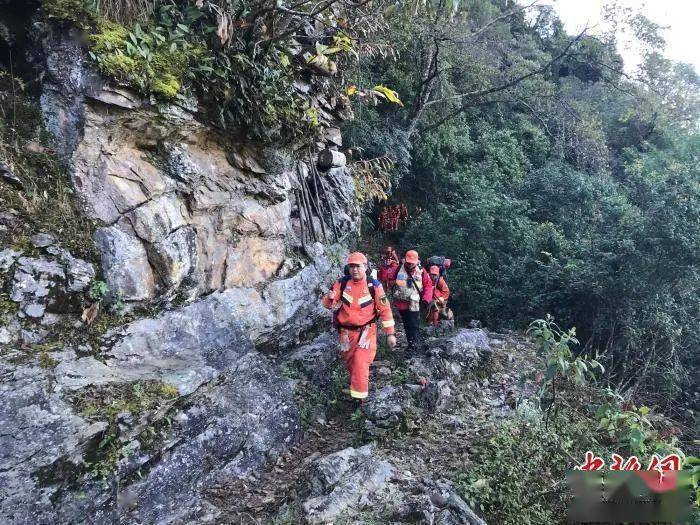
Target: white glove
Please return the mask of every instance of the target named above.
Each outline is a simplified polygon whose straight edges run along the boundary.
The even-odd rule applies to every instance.
[[[362,329],[362,330],[358,345],[359,348],[368,349],[370,344],[368,333],[369,331],[366,326]]]

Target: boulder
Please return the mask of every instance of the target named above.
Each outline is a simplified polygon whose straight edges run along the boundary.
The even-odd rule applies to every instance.
[[[120,297],[124,300],[129,301],[147,300],[154,296],[155,288],[155,282],[153,272],[148,260],[147,254],[143,245],[137,238],[126,233],[113,226],[98,229],[95,233],[94,238],[96,244],[101,253],[102,269],[112,297]]]
[[[371,393],[361,408],[369,423],[367,426],[371,433],[378,427],[380,429],[390,429],[398,427],[403,422],[408,410],[416,404],[409,387],[405,385],[400,387],[392,386],[385,386]]]
[[[347,161],[345,155],[341,152],[329,149],[324,149],[319,153],[318,157],[318,161],[319,167],[325,170],[332,168],[344,167]]]
[[[357,509],[367,500],[367,496],[383,488],[392,476],[394,470],[391,464],[377,456],[373,445],[366,445],[360,448],[348,448],[321,458],[312,465],[309,480],[312,495],[302,505],[307,524],[324,524],[335,521],[349,508]]]
[[[464,369],[471,369],[478,365],[483,359],[487,359],[493,354],[487,334],[482,329],[461,329],[454,334],[431,342],[431,348],[428,354],[439,357]]]
[[[453,399],[453,393],[447,380],[441,379],[441,380],[429,382],[419,393],[419,404],[423,407],[432,412],[443,412],[451,406]]]

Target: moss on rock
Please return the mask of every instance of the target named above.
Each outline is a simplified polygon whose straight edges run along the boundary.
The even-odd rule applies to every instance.
[[[179,397],[179,391],[170,384],[154,380],[147,380],[129,383],[109,385],[99,387],[91,386],[73,394],[70,399],[80,415],[89,421],[105,421],[107,426],[97,447],[88,459],[88,468],[97,477],[107,479],[116,473],[118,462],[130,454],[129,444],[124,441],[119,431],[119,419],[122,414],[127,415],[135,422],[145,413],[158,409]]]
[[[180,82],[171,74],[165,74],[163,77],[154,79],[151,85],[151,92],[164,98],[169,99],[175,97],[180,89]]]
[[[77,26],[83,28],[95,23],[96,17],[96,13],[94,9],[86,0],[42,0],[41,4],[48,17],[57,21],[69,23]]]

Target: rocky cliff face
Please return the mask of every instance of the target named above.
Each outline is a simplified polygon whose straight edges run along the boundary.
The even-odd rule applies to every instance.
[[[325,321],[317,298],[338,271],[346,238],[357,230],[358,216],[351,178],[341,165],[319,174],[314,166],[317,148],[339,148],[338,130],[328,129],[318,144],[262,145],[233,138],[197,120],[196,101],[181,100],[176,104],[152,104],[128,90],[109,85],[92,71],[77,40],[68,32],[48,30],[42,35],[45,69],[40,106],[59,155],[66,161],[79,208],[97,225],[93,238],[100,259],[94,264],[74,257],[49,235],[33,237],[29,246],[15,246],[17,215],[6,209],[1,222],[0,270],[9,301],[2,306],[0,336],[0,522],[9,523],[90,522],[166,523],[212,519],[218,513],[200,495],[215,484],[251,473],[297,438],[299,429],[292,382],[281,378],[260,350],[292,348]],[[96,337],[73,337],[86,329],[78,317],[91,283],[102,275],[109,289],[107,300],[157,312]],[[332,226],[322,217],[331,210],[335,213]]]
[[[231,138],[196,120],[197,101],[189,100],[174,104],[149,105],[129,90],[108,86],[88,68],[75,39],[64,33],[49,33],[45,39],[47,74],[41,103],[49,128],[58,139],[58,148],[69,163],[73,186],[87,216],[101,225],[94,235],[112,297],[128,302],[140,302],[177,295],[189,299],[212,292],[235,288],[254,292],[273,280],[293,276],[302,242],[302,216],[318,228],[324,212],[334,211],[335,234],[325,240],[337,241],[357,229],[358,211],[353,201],[352,182],[343,168],[334,168],[319,178],[309,168],[316,156],[307,153],[310,145],[261,145]],[[309,206],[310,218],[304,202],[298,203],[294,193],[303,186],[312,187],[322,203],[322,210]],[[341,139],[332,129],[325,133],[326,142],[312,145],[337,149]]]

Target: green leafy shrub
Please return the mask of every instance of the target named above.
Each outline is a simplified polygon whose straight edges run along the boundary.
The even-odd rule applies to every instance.
[[[604,368],[597,360],[586,356],[574,355],[571,347],[580,344],[575,336],[576,331],[574,326],[566,332],[559,328],[552,317],[548,314],[544,319],[539,319],[532,322],[527,332],[533,339],[539,351],[545,356],[547,367],[540,393],[540,399],[548,398],[548,409],[555,405],[557,392],[557,383],[562,381],[571,380],[578,385],[585,385],[589,379],[596,379],[595,370],[603,372]]]
[[[99,280],[96,280],[91,283],[88,293],[88,296],[93,300],[100,300],[105,297],[109,290],[107,283]]]
[[[296,82],[303,78],[308,64],[335,64],[338,56],[354,53],[355,39],[341,31],[329,37],[329,43],[316,42],[315,53],[304,63],[294,57],[300,45],[294,38],[302,27],[275,35],[269,17],[280,16],[275,9],[250,7],[241,10],[229,3],[173,1],[158,4],[145,0],[130,0],[122,3],[109,0],[48,0],[44,8],[49,18],[80,25],[88,34],[91,57],[105,75],[119,82],[133,86],[156,100],[171,100],[181,95],[198,95],[203,115],[224,128],[235,128],[260,138],[291,138],[316,132],[320,125],[318,103],[295,87]],[[317,83],[322,92],[336,89],[336,82]],[[326,7],[322,10],[331,18],[337,16]],[[80,14],[80,21],[72,13],[71,6]],[[304,20],[303,9],[297,16]]]
[[[574,419],[555,427],[545,425],[540,417],[535,419],[519,418],[501,425],[493,437],[477,446],[471,456],[474,465],[457,479],[457,489],[467,502],[486,516],[489,523],[535,525],[558,522],[565,515],[566,497],[565,472],[573,466],[572,458],[583,458],[586,450],[603,451],[593,435],[587,422]]]
[[[623,446],[623,451],[637,455],[644,455],[657,454],[663,457],[669,454],[678,454],[683,458],[683,452],[678,446],[678,440],[676,436],[662,437],[659,428],[670,427],[671,423],[661,414],[653,414],[649,407],[643,406],[636,409],[626,409],[614,402],[602,404],[596,412],[598,423],[597,429],[607,433],[609,439]]]

